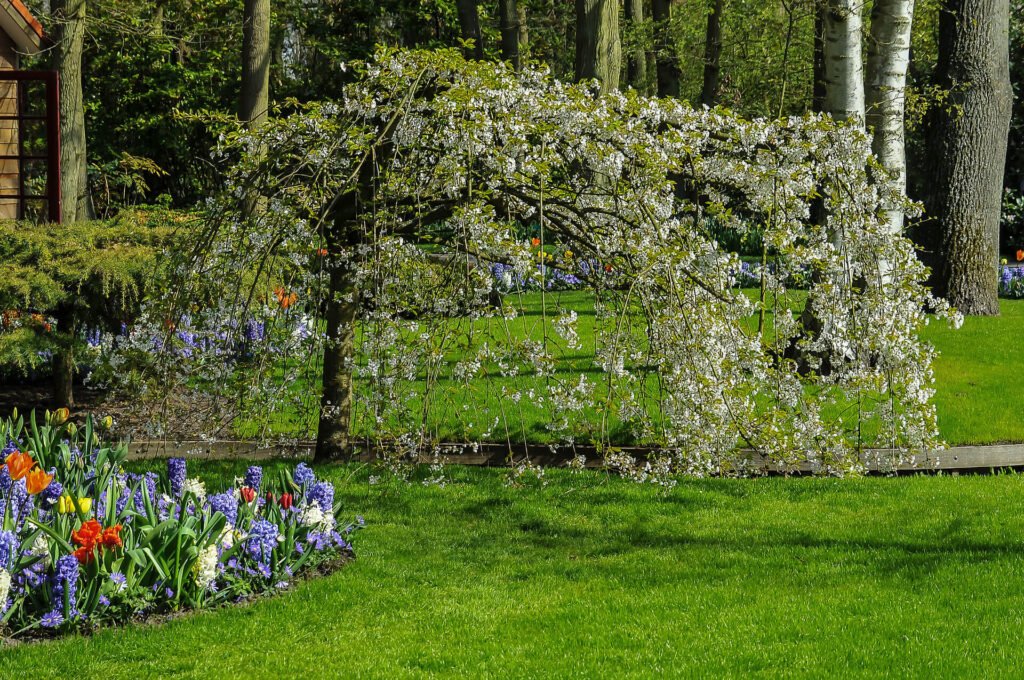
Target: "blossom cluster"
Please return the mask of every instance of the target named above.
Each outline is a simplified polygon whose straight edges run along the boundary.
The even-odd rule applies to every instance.
[[[0,420],[0,432],[7,440],[0,469],[0,629],[7,635],[38,635],[50,630],[74,630],[127,621],[154,613],[213,606],[264,591],[286,587],[302,570],[351,553],[350,536],[363,522],[341,524],[333,486],[301,462],[292,473],[270,482],[257,465],[225,492],[207,495],[203,481],[188,477],[185,459],[169,459],[166,475],[125,471],[126,448],[105,446],[94,433],[91,420],[84,429],[51,424],[38,427],[33,417],[27,427],[21,420]]]
[[[192,314],[193,326],[215,334],[226,319],[239,319],[274,285],[257,277],[270,270],[303,296],[278,296],[272,325],[286,335],[298,308],[327,325],[327,305],[346,305],[343,342],[313,331],[243,374],[231,367],[195,360],[164,364],[216,389],[228,389],[267,416],[267,404],[316,410],[305,421],[342,423],[382,450],[426,450],[456,423],[467,440],[526,438],[530,417],[542,418],[544,431],[563,445],[586,440],[609,452],[624,437],[655,449],[658,460],[634,475],[647,480],[667,470],[727,471],[738,449],[750,449],[783,468],[807,462],[824,473],[858,471],[869,447],[893,452],[893,460],[941,446],[933,403],[933,351],[919,331],[936,318],[957,324],[958,314],[924,288],[925,271],[909,239],[888,227],[887,210],[918,211],[873,157],[866,134],[820,115],[747,121],[724,110],[693,109],[680,102],[556,81],[542,68],[465,61],[456,51],[381,50],[335,104],[317,104],[224,141],[223,157],[237,159],[223,196],[211,202],[200,255],[175,264],[178,278],[200,290],[177,292],[168,302],[215,300]],[[532,285],[546,292],[549,281],[588,289],[589,309],[547,309],[535,314],[501,301],[501,293]],[[322,367],[348,375],[326,376],[323,385],[352,385],[351,399],[298,401],[293,385]],[[761,243],[763,264],[748,265],[718,237]],[[592,326],[593,362],[574,361],[584,321]],[[743,284],[761,289],[756,297],[737,289]],[[260,194],[260,211],[250,211],[254,191]],[[536,225],[537,236],[527,237],[523,225]]]

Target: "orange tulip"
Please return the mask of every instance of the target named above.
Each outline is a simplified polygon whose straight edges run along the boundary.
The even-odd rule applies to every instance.
[[[29,454],[15,451],[7,457],[6,462],[11,479],[16,481],[26,476],[36,463]]]
[[[110,548],[121,547],[123,546],[123,542],[119,534],[122,529],[122,525],[116,524],[114,526],[104,529],[99,542],[105,547]]]
[[[47,488],[53,480],[53,476],[48,474],[40,468],[36,468],[27,474],[26,479],[26,487],[29,494],[32,495],[38,494]]]
[[[533,247],[538,247],[542,244],[541,243],[540,239],[535,237],[531,239],[531,243]]]
[[[1016,253],[1016,260],[1019,262],[1024,261],[1024,249],[1019,249]]]

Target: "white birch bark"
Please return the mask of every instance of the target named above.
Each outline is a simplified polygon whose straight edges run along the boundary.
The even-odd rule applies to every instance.
[[[875,0],[871,16],[870,36],[868,48],[867,79],[866,93],[867,97],[866,122],[872,136],[872,149],[882,165],[896,177],[902,192],[906,192],[906,167],[904,122],[907,74],[910,57],[911,33],[915,0]],[[903,210],[893,210],[888,213],[889,226],[893,233],[901,233],[904,223]]]
[[[862,12],[864,0],[827,0],[824,21],[825,97],[825,111],[838,121],[845,122],[863,127],[865,123],[864,69],[862,55],[862,39],[863,27]]]

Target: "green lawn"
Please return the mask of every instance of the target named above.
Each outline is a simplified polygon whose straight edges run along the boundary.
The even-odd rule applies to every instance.
[[[942,436],[952,445],[1024,442],[1024,300],[1002,300],[1000,318],[968,318],[958,331],[943,323],[933,323],[924,331],[924,338],[935,344],[940,354],[935,366],[937,382],[935,399]],[[497,416],[510,425],[509,436],[515,441],[549,442],[553,437],[546,427],[549,415],[546,409],[522,400],[515,413],[500,391],[504,386],[510,390],[547,389],[543,380],[527,375],[516,378],[492,377],[472,381],[469,387],[446,378],[438,382],[427,423],[430,431],[440,440],[469,441],[505,441],[506,431],[500,426],[489,434],[484,431]],[[574,309],[580,316],[578,329],[583,348],[559,355],[559,369],[564,375],[590,369],[589,379],[598,380],[601,374],[593,366],[594,326],[592,299],[587,292],[565,292],[548,295],[548,308]],[[507,299],[525,312],[505,328],[498,319],[480,320],[475,330],[475,346],[504,333],[537,339],[541,338],[540,294],[533,293]],[[276,421],[275,431],[291,436],[302,431],[293,412],[285,412]],[[242,423],[238,431],[244,436],[251,435],[254,429]],[[407,402],[415,410],[422,408],[421,399],[414,397]],[[450,359],[464,358],[466,351],[452,353]],[[298,391],[311,390],[307,384],[295,384]],[[413,387],[414,394],[422,394],[422,383]],[[315,420],[310,420],[306,427],[315,428]]]
[[[983,444],[1005,442],[1024,442],[1024,300],[1002,300],[1001,305],[1002,316],[995,318],[968,317],[960,330],[953,330],[942,324],[932,324],[923,336],[934,344],[941,353],[935,365],[937,385],[935,401],[938,412],[940,429],[947,441],[954,444]]]
[[[1024,476],[876,478],[856,480],[802,479],[688,481],[667,495],[597,473],[550,472],[547,488],[506,489],[503,470],[453,468],[454,483],[445,488],[368,486],[366,472],[342,467],[329,470],[347,507],[366,516],[369,528],[357,537],[358,560],[338,573],[253,605],[188,616],[161,627],[147,626],[105,631],[95,636],[13,647],[0,652],[1,678],[248,678],[461,676],[465,677],[746,676],[846,676],[1007,677],[1019,674],[1024,658]],[[209,484],[242,471],[242,463],[207,463],[202,469]]]

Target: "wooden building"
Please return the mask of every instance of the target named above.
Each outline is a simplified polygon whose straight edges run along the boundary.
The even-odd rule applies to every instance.
[[[23,193],[21,183],[21,162],[17,157],[21,155],[21,132],[18,122],[20,82],[12,80],[0,80],[0,219],[19,219],[19,195]],[[43,46],[44,35],[42,27],[20,0],[0,0],[0,70],[20,70],[20,56],[37,54]]]

